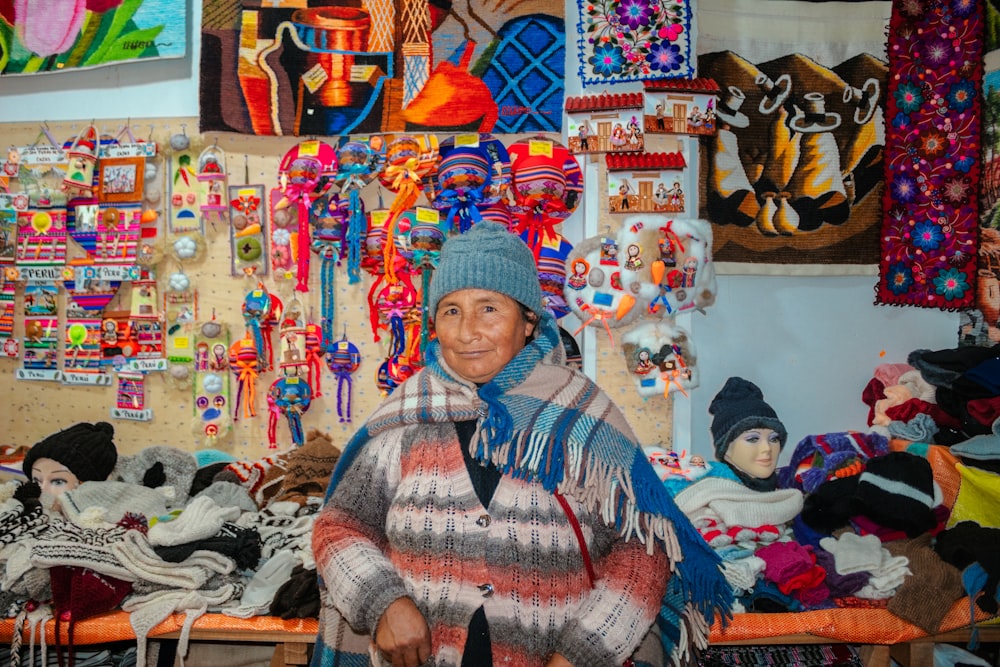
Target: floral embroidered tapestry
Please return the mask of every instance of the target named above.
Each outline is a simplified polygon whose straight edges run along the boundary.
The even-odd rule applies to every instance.
[[[584,86],[669,78],[689,78],[695,75],[691,54],[691,8],[688,0],[578,0],[580,20],[578,24],[578,52],[580,61],[579,74]]]
[[[9,75],[61,71],[118,64],[129,61],[183,57],[186,53],[187,11],[178,11],[178,2],[172,0],[0,0],[0,74]]]
[[[876,290],[876,303],[953,310],[974,305],[977,267],[979,211],[977,193],[980,175],[980,91],[983,73],[983,3],[972,0],[935,1],[925,0],[894,0],[888,46],[890,74],[887,93],[884,213],[881,236],[880,275]]]

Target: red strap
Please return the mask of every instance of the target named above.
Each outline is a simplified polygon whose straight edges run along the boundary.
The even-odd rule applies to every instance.
[[[557,490],[553,494],[561,506],[569,521],[577,538],[585,568],[587,572],[591,587],[593,587],[596,577],[582,530],[580,525],[573,511],[565,497]]]

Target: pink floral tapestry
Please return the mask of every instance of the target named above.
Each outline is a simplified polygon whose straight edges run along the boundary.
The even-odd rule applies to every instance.
[[[880,272],[875,303],[952,310],[974,305],[977,270],[979,210],[977,192],[980,176],[980,92],[983,75],[983,3],[972,0],[933,2],[926,0],[894,0],[888,41],[889,75],[887,92],[884,212],[881,234]]]

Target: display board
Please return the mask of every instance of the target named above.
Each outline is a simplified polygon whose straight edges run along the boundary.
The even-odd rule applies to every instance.
[[[199,418],[195,383],[175,381],[168,372],[147,372],[144,383],[146,406],[153,416],[148,422],[113,418],[118,378],[112,377],[106,385],[77,385],[18,378],[24,360],[0,357],[1,444],[28,445],[78,421],[110,421],[116,428],[116,442],[123,453],[133,453],[151,445],[170,445],[189,450],[212,446],[251,461],[275,452],[268,445],[268,411],[264,396],[276,373],[263,374],[257,382],[257,417],[235,419],[230,433],[214,442],[206,441]],[[229,221],[223,216],[204,215],[204,227],[194,259],[180,259],[172,248],[158,248],[163,257],[155,264],[156,281],[151,287],[162,301],[169,278],[181,268],[197,291],[197,324],[213,319],[228,327],[231,341],[241,337],[245,328],[241,308],[247,295],[261,283],[287,306],[294,297],[295,282],[272,270],[267,276],[235,276]],[[171,182],[180,152],[170,147],[171,136],[186,135],[190,141],[187,154],[199,156],[209,147],[219,154],[229,190],[238,192],[242,186],[261,186],[266,194],[278,185],[280,160],[301,138],[270,138],[221,134],[198,135],[194,118],[145,119],[130,126],[136,140],[158,143],[161,166],[154,178],[161,178],[162,201],[158,206],[161,222],[183,184]],[[374,342],[370,326],[368,298],[371,279],[366,273],[359,283],[349,284],[344,268],[338,268],[333,284],[335,307],[334,331],[356,344],[362,363],[353,375],[352,406],[353,422],[342,422],[338,415],[337,378],[323,363],[320,395],[301,418],[303,429],[317,428],[330,434],[336,444],[344,444],[382,397],[374,376],[386,354],[385,341]],[[598,334],[584,354],[592,356],[593,376],[623,409],[643,443],[670,443],[672,402],[661,397],[644,399],[635,391],[620,350]],[[319,322],[322,305],[320,262],[311,261],[308,292],[297,294],[308,318]],[[0,123],[0,141],[14,147],[38,142],[42,128],[36,123]],[[590,226],[601,229],[616,223],[595,207],[566,222],[564,234],[575,243],[583,233],[582,215],[597,216]],[[91,125],[91,121],[50,123],[44,128],[60,142],[70,140]],[[24,342],[26,286],[18,282],[14,293],[16,318],[12,337]],[[393,195],[373,183],[363,191],[368,207],[388,206]],[[69,291],[64,284],[54,296],[60,331],[65,330]],[[126,119],[100,119],[93,123],[102,135],[118,135],[126,125]],[[276,430],[278,451],[292,447],[287,421],[279,417]],[[131,300],[117,294],[107,307],[126,311],[134,307],[135,290]],[[58,360],[73,356],[73,345],[58,335]],[[65,252],[70,260],[86,254],[73,240],[67,240]],[[563,323],[571,333],[580,323]],[[277,331],[272,335],[278,353]]]

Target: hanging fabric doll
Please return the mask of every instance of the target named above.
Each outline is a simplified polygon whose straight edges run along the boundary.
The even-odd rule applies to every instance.
[[[330,345],[334,341],[332,332],[335,313],[336,280],[335,269],[342,257],[345,235],[350,215],[348,201],[331,192],[322,196],[314,202],[310,214],[313,235],[311,247],[321,260],[321,309],[322,345]]]
[[[326,352],[326,346],[324,342],[324,334],[320,325],[310,321],[306,323],[305,336],[305,349],[308,372],[307,376],[310,386],[315,388],[314,397],[322,397],[321,380],[322,374],[321,363]]]
[[[269,332],[268,321],[272,313],[272,296],[261,283],[257,289],[253,290],[246,295],[241,310],[247,330],[247,335],[253,342],[255,351],[259,356],[255,368],[261,372],[269,370],[268,353],[270,347],[269,336],[264,335]]]
[[[338,380],[337,395],[337,413],[340,423],[350,423],[352,419],[352,394],[353,384],[352,375],[360,368],[361,356],[357,346],[348,340],[345,333],[343,338],[329,347],[326,353],[326,362],[328,367]]]
[[[309,255],[309,241],[308,214],[312,200],[326,192],[333,185],[337,164],[337,152],[323,141],[311,140],[302,142],[286,153],[279,167],[279,188],[284,197],[285,205],[296,202],[298,211],[298,234],[296,252],[297,266],[296,270],[297,280],[295,290],[303,292],[308,291]],[[280,202],[276,208],[283,208]]]
[[[441,159],[435,176],[431,182],[433,189],[431,198],[434,208],[444,212],[445,229],[456,229],[463,234],[472,225],[484,218],[484,213],[499,205],[509,189],[511,174],[510,158],[505,146],[489,134],[482,133],[447,138],[441,143],[440,150]]]
[[[382,150],[382,139],[374,135],[369,142],[355,141],[348,141],[341,146],[337,153],[337,168],[335,179],[340,188],[340,198],[347,201],[347,228],[345,238],[349,283],[357,283],[360,279],[361,248],[368,229],[364,206],[360,194],[364,187],[373,180],[381,170],[383,157]]]
[[[305,317],[301,302],[297,299],[293,299],[284,311],[279,329],[280,351],[278,365],[283,376],[288,377],[299,377],[308,373],[308,361],[306,353],[306,330]]]
[[[304,433],[301,420],[301,416],[309,409],[312,398],[312,393],[309,384],[302,377],[281,377],[273,382],[269,390],[269,394],[279,413],[286,417],[294,445],[299,446],[304,445]],[[276,434],[276,425],[273,412],[269,421],[269,444],[271,449],[277,449]]]
[[[425,184],[425,180],[433,176],[438,166],[439,156],[437,138],[433,135],[425,135],[420,138],[404,135],[390,142],[386,150],[386,161],[379,178],[383,185],[396,194],[389,208],[389,213],[385,224],[386,234],[386,242],[383,249],[384,257],[384,268],[387,281],[391,283],[396,281],[396,265],[394,260],[396,252],[395,232],[399,219],[404,212],[414,207]]]
[[[511,189],[514,199],[512,210],[517,232],[522,236],[538,258],[543,242],[555,243],[556,231],[555,226],[570,216],[578,205],[583,187],[583,176],[578,162],[571,152],[564,146],[543,136],[538,136],[515,143],[508,148],[511,160],[512,182]]]
[[[412,252],[412,267],[421,273],[420,306],[420,351],[422,357],[430,340],[430,323],[425,300],[428,293],[434,269],[436,268],[439,255],[446,237],[444,225],[440,219],[436,221],[423,221],[419,219],[409,230],[408,245]]]
[[[237,380],[237,393],[234,405],[233,420],[238,421],[241,402],[244,408],[244,418],[256,417],[255,397],[256,381],[259,374],[259,352],[253,335],[249,330],[244,337],[234,342],[229,349],[229,365]]]

